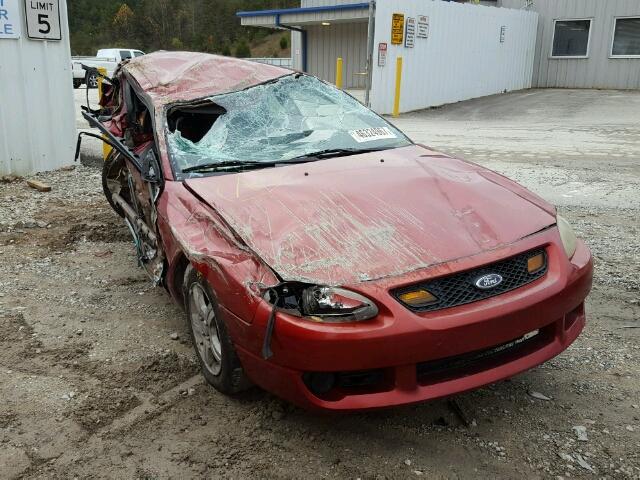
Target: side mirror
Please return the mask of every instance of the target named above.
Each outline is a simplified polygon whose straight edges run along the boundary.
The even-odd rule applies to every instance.
[[[159,163],[153,150],[151,149],[145,153],[141,159],[141,176],[144,181],[151,183],[157,184],[161,182],[161,171]]]

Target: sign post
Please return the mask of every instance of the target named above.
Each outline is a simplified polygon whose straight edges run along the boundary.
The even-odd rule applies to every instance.
[[[18,0],[0,0],[0,39],[16,39],[20,38],[21,32],[21,23],[18,8]]]

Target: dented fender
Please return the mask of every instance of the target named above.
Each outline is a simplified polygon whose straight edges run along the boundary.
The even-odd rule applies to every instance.
[[[181,182],[167,182],[163,193],[158,201],[158,226],[162,239],[170,268],[168,273],[167,284],[173,297],[179,300],[182,296],[175,286],[181,284],[182,279],[175,278],[179,258],[182,254],[209,282],[219,298],[219,302],[236,315],[248,322],[252,319],[263,291],[279,283],[277,276],[234,233],[217,213],[197,199]]]

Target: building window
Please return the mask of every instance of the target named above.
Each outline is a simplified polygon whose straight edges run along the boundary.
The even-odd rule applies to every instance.
[[[552,57],[563,57],[584,58],[588,57],[591,23],[591,19],[578,19],[576,20],[556,20],[554,24],[554,33],[552,51]]]
[[[615,18],[614,33],[611,54],[612,57],[640,57],[640,17],[633,17],[629,18]]]

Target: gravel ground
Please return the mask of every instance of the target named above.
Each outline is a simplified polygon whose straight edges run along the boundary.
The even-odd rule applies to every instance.
[[[640,368],[639,315],[640,225],[640,93],[536,90],[482,99],[404,116],[395,122],[415,139],[507,174],[555,203],[593,250],[596,261],[594,289],[587,303],[589,324],[577,342],[558,358],[513,379],[455,397],[469,421],[467,426],[446,400],[367,414],[336,416],[311,415],[256,389],[232,400],[201,383],[183,315],[161,288],[152,288],[137,263],[126,229],[102,198],[99,170],[85,166],[33,176],[52,185],[52,192],[38,193],[20,180],[0,185],[0,457],[0,477],[5,478],[407,478],[640,478]]]

